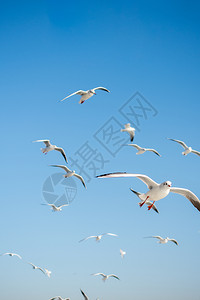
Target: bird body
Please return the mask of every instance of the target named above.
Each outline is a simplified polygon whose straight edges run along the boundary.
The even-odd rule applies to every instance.
[[[114,275],[115,274],[106,275],[103,273],[96,273],[91,275],[96,276],[101,275],[102,276],[102,280],[105,282],[108,278],[112,277],[116,279],[120,280],[118,276]]]
[[[144,148],[139,146],[136,144],[128,144],[128,146],[131,146],[137,149],[139,151],[135,154],[139,155],[145,153],[147,151],[153,152],[154,153],[159,156],[162,156],[154,149]]]
[[[136,194],[139,198],[140,200],[140,197],[141,193],[134,191],[131,187],[130,189],[131,191]],[[154,203],[152,207],[152,208],[155,212],[159,213],[159,212],[156,206],[155,205]],[[152,202],[147,199],[145,202],[146,205],[148,206],[152,205]],[[139,205],[140,205],[144,202],[143,201],[142,199],[140,203],[139,201]]]
[[[75,173],[75,171],[72,171],[67,167],[63,165],[50,165],[53,167],[58,167],[63,169],[66,173],[67,174],[62,175],[66,178],[68,178],[74,176],[80,180],[81,180],[82,183],[85,188],[86,188],[86,187],[83,177],[80,175]]]
[[[140,203],[139,202],[140,207],[144,205],[147,200],[149,201],[153,201],[153,203],[149,206],[148,207],[149,210],[153,207],[154,203],[159,200],[164,198],[171,192],[179,194],[185,197],[200,211],[200,201],[196,195],[188,189],[182,188],[171,187],[171,183],[170,181],[166,181],[160,184],[159,184],[154,181],[149,177],[147,175],[139,174],[134,174],[123,172],[119,172],[115,173],[110,173],[97,176],[97,178],[107,178],[132,177],[136,177],[141,180],[148,186],[149,190],[147,193],[142,194],[138,193],[138,197],[144,202]]]
[[[120,254],[123,259],[126,254],[126,252],[121,249],[120,250]]]
[[[83,103],[94,95],[96,95],[96,90],[102,90],[107,92],[111,92],[109,90],[103,87],[99,87],[85,91],[83,90],[79,90],[74,93],[73,93],[61,100],[61,102],[74,95],[80,95],[81,97],[80,102],[79,100],[79,104],[82,104]]]
[[[64,151],[62,148],[55,146],[57,145],[52,145],[50,142],[50,140],[37,140],[33,142],[45,142],[43,143],[47,146],[45,148],[41,148],[41,151],[45,154],[46,154],[51,151],[55,150],[60,152],[64,158],[67,163],[67,159]]]
[[[178,246],[178,242],[174,239],[168,238],[170,237],[163,238],[160,236],[152,236],[148,238],[157,238],[158,239],[158,243],[161,244],[165,244],[169,242],[167,241],[170,241],[174,243]]]
[[[133,141],[135,134],[135,128],[131,127],[130,124],[131,123],[128,123],[124,125],[125,127],[125,129],[121,129],[121,132],[127,132],[130,136],[131,143]]]
[[[185,156],[189,154],[189,153],[193,153],[199,156],[200,156],[200,152],[192,149],[192,147],[189,147],[182,141],[174,139],[169,139],[169,140],[179,143],[184,149],[185,150],[181,153]]]

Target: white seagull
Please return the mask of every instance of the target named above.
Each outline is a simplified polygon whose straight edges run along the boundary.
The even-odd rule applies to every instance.
[[[121,249],[120,250],[120,254],[123,259],[126,254],[126,252]]]
[[[178,242],[174,239],[168,238],[170,237],[164,238],[163,238],[159,236],[152,236],[150,237],[146,237],[149,238],[157,238],[159,240],[158,243],[162,244],[166,244],[169,240],[170,241],[174,243],[178,246]]]
[[[90,236],[83,239],[78,242],[80,242],[93,238],[95,238],[97,242],[99,242],[103,236],[107,235],[112,236],[118,236],[116,234],[110,233],[105,233],[100,235],[94,236]]]
[[[86,187],[83,177],[80,175],[75,173],[75,171],[72,171],[67,167],[63,165],[50,165],[53,167],[58,167],[63,169],[67,174],[62,176],[66,177],[64,178],[68,178],[74,176],[78,178],[80,180],[81,180],[82,183],[85,188],[86,188]]]
[[[52,145],[50,142],[50,140],[37,140],[32,142],[45,142],[43,143],[47,146],[45,148],[41,148],[41,151],[45,154],[46,154],[50,151],[55,150],[60,152],[64,158],[66,162],[68,162],[64,151],[63,148],[57,147],[56,145]]]
[[[28,262],[28,264],[30,264],[34,270],[38,269],[39,270],[45,275],[47,275],[45,270],[41,268],[36,266],[36,265],[33,264]]]
[[[103,87],[96,87],[96,88],[85,91],[81,90],[79,90],[73,93],[61,100],[60,100],[61,102],[70,97],[74,95],[80,95],[81,97],[80,102],[79,100],[79,104],[81,104],[85,102],[86,100],[90,98],[94,95],[96,95],[96,90],[102,90],[107,92],[111,92],[109,90]]]
[[[62,207],[69,206],[69,204],[67,204],[56,206],[55,204],[43,203],[42,204],[42,205],[46,205],[51,206],[52,210],[52,212],[62,211]]]
[[[199,156],[200,156],[200,152],[192,149],[192,148],[187,146],[183,141],[173,139],[169,139],[169,140],[174,141],[178,143],[183,147],[185,151],[184,151],[181,153],[185,156],[189,154],[189,153],[193,153]]]
[[[136,144],[128,144],[128,146],[136,147],[135,148],[139,151],[135,154],[139,155],[142,154],[147,151],[153,152],[154,153],[159,156],[162,156],[154,149],[144,148],[139,146]]]
[[[115,274],[106,275],[102,273],[96,273],[91,275],[95,276],[100,275],[104,278],[101,279],[105,282],[109,277],[114,277],[116,279],[120,280],[118,276],[114,275]]]
[[[131,188],[129,189],[139,197],[141,194],[141,193],[135,191]],[[159,212],[156,206],[155,205],[154,203],[152,207],[152,208],[155,212],[159,213]],[[149,206],[153,203],[151,201],[147,200],[146,200],[145,204],[148,206]],[[143,202],[142,200],[139,204],[139,205],[143,203]]]
[[[149,211],[153,206],[155,202],[166,197],[170,192],[177,193],[185,197],[200,211],[200,201],[196,195],[194,193],[187,189],[174,187],[174,188],[171,187],[172,183],[170,181],[166,181],[160,184],[159,184],[154,181],[149,177],[145,175],[139,174],[133,174],[124,172],[120,172],[116,173],[111,173],[98,176],[96,177],[99,178],[109,178],[130,177],[136,177],[142,181],[148,186],[149,190],[147,193],[144,193],[137,196],[142,200],[142,203],[139,203],[140,207],[141,207],[145,204],[147,200],[149,201],[153,201],[153,203],[147,207]]]
[[[20,259],[21,259],[23,258],[19,255],[15,253],[5,253],[1,255],[3,256],[7,255],[12,257],[15,256],[16,256]]]
[[[135,134],[135,128],[131,127],[129,122],[128,124],[123,125],[125,126],[125,129],[121,129],[121,132],[127,132],[130,136],[131,143],[133,141]]]

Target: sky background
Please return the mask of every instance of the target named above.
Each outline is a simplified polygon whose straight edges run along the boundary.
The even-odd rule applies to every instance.
[[[138,198],[129,191],[130,186],[140,192],[146,192],[146,186],[136,178],[96,180],[91,172],[91,182],[85,177],[87,191],[76,178],[77,195],[69,207],[65,207],[62,212],[52,213],[48,206],[40,205],[45,202],[42,191],[45,180],[58,171],[48,166],[52,164],[65,164],[62,156],[54,151],[45,156],[40,151],[41,144],[31,142],[38,139],[50,139],[52,143],[64,148],[68,159],[76,157],[76,152],[87,142],[108,161],[97,174],[119,171],[146,174],[159,183],[169,179],[174,186],[189,188],[199,197],[199,157],[191,154],[186,157],[181,156],[182,147],[166,139],[167,137],[183,140],[195,149],[200,150],[198,129],[199,125],[200,94],[199,90],[200,48],[200,5],[198,1],[50,1],[1,1],[0,18],[0,72],[1,108],[0,113],[1,143],[1,203],[0,216],[1,238],[0,253],[15,252],[23,256],[23,261],[5,256],[0,257],[1,300],[15,299],[44,300],[59,295],[66,298],[81,300],[80,287],[92,299],[108,300],[135,299],[141,300],[192,299],[200,299],[199,282],[200,215],[187,199],[173,193],[156,204],[161,214],[138,207]],[[161,159],[152,153],[136,156],[136,150],[125,146],[114,157],[94,138],[94,134],[113,116],[122,125],[128,122],[120,113],[119,109],[138,91],[158,112],[156,116],[148,115],[147,119],[140,118],[140,131],[136,130],[135,143],[147,147],[153,147],[161,153]],[[79,97],[75,96],[62,103],[57,102],[69,94],[81,89],[86,90],[97,86],[103,86],[111,90],[110,94],[100,91],[82,105],[78,105]],[[119,237],[105,237],[100,243],[90,240],[83,243],[77,242],[84,237],[106,232],[117,233]],[[180,247],[170,243],[161,246],[153,239],[143,239],[152,235],[169,236],[178,240]],[[90,276],[95,272],[113,273],[120,277],[120,281],[111,278],[104,284],[100,277]],[[51,279],[47,278],[39,271],[35,271],[25,262],[31,262],[52,271]],[[120,247],[128,253],[123,261],[119,254]],[[126,132],[118,135],[127,139]]]

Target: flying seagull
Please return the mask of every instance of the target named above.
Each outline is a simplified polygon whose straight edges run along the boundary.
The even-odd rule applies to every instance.
[[[45,154],[46,154],[50,151],[55,150],[60,152],[64,158],[66,162],[68,162],[64,151],[63,148],[57,147],[56,145],[52,145],[50,142],[50,140],[37,140],[33,142],[44,142],[45,146],[46,146],[45,148],[41,148],[41,151]]]
[[[58,167],[63,169],[67,174],[62,176],[66,177],[64,178],[68,178],[74,176],[78,178],[80,180],[81,180],[82,183],[85,188],[86,188],[86,187],[83,177],[80,175],[75,173],[75,171],[72,171],[67,167],[63,165],[50,165],[53,167]]]
[[[95,276],[100,275],[104,278],[101,279],[105,282],[109,277],[114,277],[116,279],[120,280],[119,277],[118,277],[115,275],[114,274],[106,275],[102,273],[96,273],[91,275]]]
[[[168,238],[170,237],[164,238],[163,238],[159,236],[152,236],[150,237],[146,237],[149,238],[157,238],[158,239],[158,243],[162,244],[166,244],[169,240],[170,241],[174,243],[178,246],[178,242],[174,239]]]
[[[5,253],[1,255],[3,256],[7,255],[12,257],[15,256],[16,256],[20,259],[21,259],[23,258],[19,255],[15,253]]]
[[[83,239],[78,242],[80,242],[93,238],[95,238],[97,242],[99,242],[103,236],[107,235],[112,236],[118,236],[116,234],[110,233],[105,233],[100,235],[94,236],[90,236]]]
[[[136,177],[142,181],[148,186],[149,190],[147,193],[140,194],[140,196],[138,193],[138,197],[143,201],[139,204],[141,208],[147,201],[153,201],[153,203],[147,207],[149,211],[153,206],[155,202],[166,197],[170,192],[177,193],[185,197],[200,211],[200,201],[196,195],[188,189],[182,188],[171,187],[172,183],[170,181],[166,181],[160,184],[159,184],[154,181],[149,177],[145,175],[139,174],[133,174],[124,172],[120,172],[116,173],[111,173],[98,176],[96,177],[99,178],[109,178],[130,177]]]
[[[139,197],[141,194],[141,193],[135,191],[131,188],[129,189]],[[155,205],[154,203],[152,207],[152,208],[155,212],[159,213],[159,212],[156,206]],[[152,202],[148,200],[146,200],[145,204],[149,206],[153,203]],[[143,201],[142,201],[138,204],[142,204]]]
[[[94,95],[96,95],[96,90],[102,90],[107,92],[111,92],[109,90],[103,87],[96,87],[96,88],[85,91],[81,90],[79,90],[73,93],[61,100],[60,100],[61,102],[70,97],[74,95],[80,95],[81,97],[80,102],[79,100],[79,104],[81,104],[85,102],[86,100],[90,98]]]
[[[131,127],[129,122],[128,124],[123,125],[125,126],[125,129],[121,129],[121,132],[127,132],[130,136],[131,143],[133,141],[135,134],[135,128]]]
[[[42,204],[42,205],[46,205],[51,206],[52,210],[52,212],[62,211],[62,207],[69,206],[69,204],[67,204],[56,206],[55,204],[43,203]]]
[[[178,143],[183,147],[185,151],[184,151],[181,153],[185,156],[189,154],[189,153],[193,153],[199,156],[200,156],[200,152],[192,149],[192,148],[187,146],[183,141],[172,139],[168,139],[170,140]]]
[[[38,269],[39,270],[45,275],[47,275],[44,269],[41,268],[36,266],[36,265],[33,264],[28,262],[28,264],[30,264],[34,270]]]
[[[147,151],[153,152],[154,153],[159,156],[162,156],[154,149],[144,148],[139,146],[136,144],[128,144],[128,146],[136,147],[135,148],[139,151],[135,154],[139,155],[142,154]]]
[[[123,259],[126,254],[126,252],[121,249],[120,250],[120,254]]]

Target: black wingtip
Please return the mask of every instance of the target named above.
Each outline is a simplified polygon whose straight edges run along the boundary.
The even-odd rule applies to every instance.
[[[125,174],[128,172],[111,172],[113,173],[108,173],[95,176],[95,178],[100,178],[108,175],[117,174]]]

